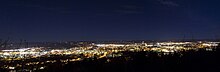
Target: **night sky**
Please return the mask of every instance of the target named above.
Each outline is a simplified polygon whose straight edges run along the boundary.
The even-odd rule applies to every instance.
[[[168,40],[188,38],[194,37],[196,39],[212,39],[219,38],[220,34],[220,0],[0,0],[0,38],[5,39],[8,37],[13,40],[24,39],[28,41],[67,41],[90,40]]]

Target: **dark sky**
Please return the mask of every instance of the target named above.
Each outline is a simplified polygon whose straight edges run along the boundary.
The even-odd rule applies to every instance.
[[[19,39],[25,39],[29,41],[62,41],[69,40],[67,41],[82,40],[162,40],[181,39],[185,36],[187,38],[191,38],[192,36],[197,39],[212,39],[220,37],[220,0],[0,0],[0,38],[5,38],[9,37],[14,40]]]

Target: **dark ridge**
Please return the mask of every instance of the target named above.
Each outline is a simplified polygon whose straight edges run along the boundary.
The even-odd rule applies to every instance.
[[[201,49],[198,51],[189,51],[167,55],[162,55],[158,56],[158,53],[150,51],[151,52],[123,52],[124,55],[122,57],[112,58],[92,59],[87,59],[80,62],[75,62],[64,65],[60,63],[49,65],[49,67],[44,70],[40,71],[38,72],[42,72],[42,71],[47,72],[198,72],[202,71],[209,72],[218,72],[220,71],[219,69],[220,67],[218,65],[220,64],[219,60],[219,49],[216,49],[218,50],[211,52],[203,50],[205,49]]]

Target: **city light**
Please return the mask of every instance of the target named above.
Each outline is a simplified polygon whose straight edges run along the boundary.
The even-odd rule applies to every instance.
[[[42,57],[46,58],[55,57],[53,56],[70,57],[66,59],[54,60],[47,60],[39,62],[28,62],[24,64],[28,66],[33,65],[42,65],[50,63],[55,63],[59,61],[65,64],[67,64],[70,62],[79,61],[90,58],[98,58],[96,59],[106,58],[117,57],[122,56],[124,51],[136,52],[143,51],[150,51],[159,52],[165,55],[176,52],[183,51],[191,50],[195,50],[203,48],[208,51],[213,51],[213,48],[218,45],[219,42],[159,42],[155,43],[140,43],[120,44],[115,43],[109,44],[88,44],[87,46],[83,46],[66,48],[53,48],[51,49],[47,47],[33,47],[16,49],[0,50],[0,56],[1,60],[5,61],[9,61],[9,62],[14,60],[23,61],[21,60],[35,59],[42,58]],[[7,65],[1,67],[12,70],[22,66],[19,62],[16,66],[11,65]],[[43,66],[36,69],[43,69],[47,66]],[[110,61],[109,59],[108,63]]]

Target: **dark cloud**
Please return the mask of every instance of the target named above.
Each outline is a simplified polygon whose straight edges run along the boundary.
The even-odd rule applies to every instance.
[[[122,6],[121,7],[121,8],[128,9],[142,9],[144,7],[133,5],[124,5]]]
[[[138,14],[145,13],[143,11],[143,7],[142,6],[134,5],[123,5],[118,8],[120,9],[116,9],[115,12],[127,14]]]
[[[180,5],[170,0],[158,0],[161,4],[165,5],[174,6],[178,6]]]
[[[142,11],[136,11],[132,10],[134,11],[130,10],[116,10],[115,12],[127,14],[138,14],[145,13]]]

